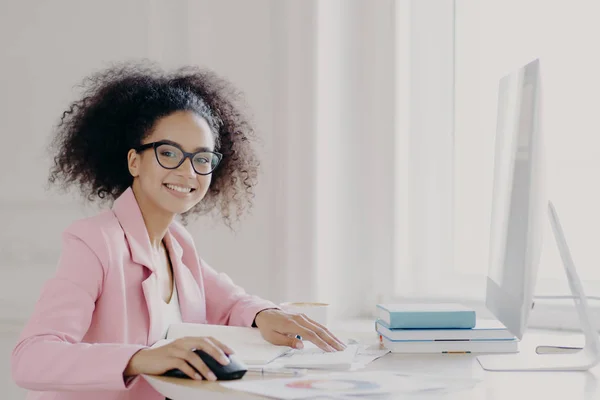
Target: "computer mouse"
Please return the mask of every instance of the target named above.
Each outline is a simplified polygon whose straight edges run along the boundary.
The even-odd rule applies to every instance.
[[[207,366],[215,375],[218,380],[232,380],[241,379],[248,370],[246,365],[233,354],[228,356],[230,363],[226,365],[223,365],[216,360],[210,355],[202,350],[196,350],[193,352],[198,355]],[[163,374],[163,376],[191,379],[191,378],[178,369],[172,369]]]

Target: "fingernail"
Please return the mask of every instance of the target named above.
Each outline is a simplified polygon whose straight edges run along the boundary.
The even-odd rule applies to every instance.
[[[304,347],[302,342],[296,342],[295,347],[295,348],[300,349],[302,349]]]
[[[223,357],[219,360],[221,360],[221,364],[223,365],[227,365],[231,362],[230,361],[227,357]]]
[[[216,381],[217,378],[212,372],[208,374],[209,380],[214,381]]]
[[[200,374],[196,373],[194,376],[195,379],[198,380],[202,380],[202,376]]]

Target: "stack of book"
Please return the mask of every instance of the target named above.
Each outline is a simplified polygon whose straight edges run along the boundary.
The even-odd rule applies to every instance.
[[[459,304],[397,304],[377,305],[377,318],[375,326],[381,342],[389,351],[396,353],[511,353],[518,352],[518,339],[499,321],[491,319],[478,319],[474,310],[470,309]]]

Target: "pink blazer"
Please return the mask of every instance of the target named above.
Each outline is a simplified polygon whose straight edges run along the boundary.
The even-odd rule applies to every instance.
[[[137,377],[125,383],[122,374],[132,355],[138,350],[153,344],[159,339],[161,327],[160,300],[156,276],[150,257],[151,251],[149,237],[139,208],[131,187],[116,200],[112,209],[93,217],[77,221],[64,231],[61,257],[55,276],[45,284],[32,316],[23,331],[11,357],[12,376],[17,385],[30,390],[28,399],[51,400],[85,400],[165,399],[142,378]],[[171,256],[183,321],[187,322],[244,326],[251,326],[257,311],[276,306],[272,303],[246,293],[224,274],[218,273],[197,256],[192,237],[180,224],[174,222],[169,228],[165,242]]]

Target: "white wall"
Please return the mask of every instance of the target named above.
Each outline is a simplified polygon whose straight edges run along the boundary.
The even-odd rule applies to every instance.
[[[271,29],[271,0],[248,1],[232,0],[219,1],[203,0],[189,2],[187,13],[187,52],[191,63],[211,68],[229,79],[245,93],[260,141],[257,145],[261,164],[261,173],[252,215],[242,221],[236,233],[232,232],[218,220],[218,224],[204,220],[189,227],[196,240],[199,253],[215,268],[227,271],[234,280],[253,293],[272,298],[275,294],[271,280],[274,263],[272,212],[276,200],[274,182],[273,143],[274,139],[273,122],[274,118],[273,55],[274,38]]]
[[[23,392],[14,387],[9,377],[8,356],[24,321],[28,317],[43,282],[53,273],[59,253],[60,232],[75,219],[96,211],[82,208],[80,203],[54,192],[45,192],[49,158],[45,150],[54,124],[67,104],[75,98],[73,87],[86,75],[110,62],[145,57],[161,62],[167,67],[190,63],[210,67],[228,78],[244,92],[261,139],[259,146],[262,168],[253,215],[243,221],[235,235],[217,221],[205,219],[189,227],[196,240],[200,255],[214,267],[227,273],[250,292],[269,298],[274,297],[273,207],[275,202],[273,164],[273,104],[272,55],[274,39],[271,30],[271,0],[239,1],[125,1],[82,2],[75,0],[25,2],[13,0],[0,3],[0,136],[4,150],[0,159],[0,297],[0,386],[3,398],[17,398]]]

